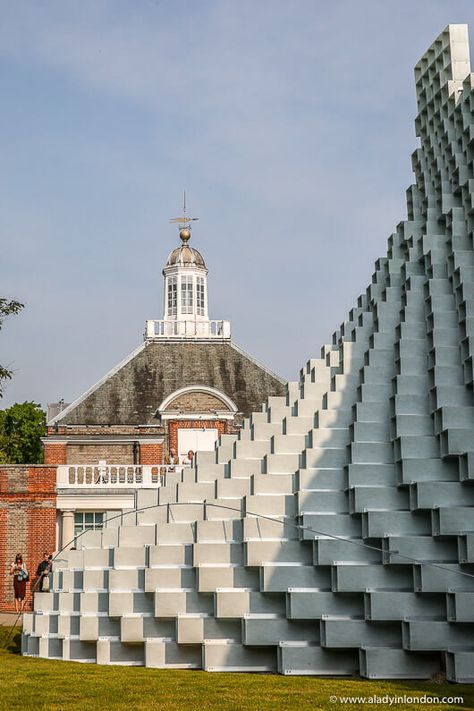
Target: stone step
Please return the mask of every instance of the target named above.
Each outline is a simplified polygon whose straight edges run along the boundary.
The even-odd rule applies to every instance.
[[[332,491],[324,490],[316,490],[300,492],[296,493],[296,505],[299,514],[308,513],[322,513],[327,512],[334,513],[338,512],[347,513],[349,509],[349,501],[346,492],[342,491]]]
[[[283,434],[292,435],[306,435],[314,425],[315,417],[310,415],[311,416],[299,417],[285,417],[282,422],[282,426]]]
[[[286,474],[284,475],[293,474],[299,468],[301,456],[297,453],[276,454],[272,453],[273,454],[267,454],[264,459],[264,471],[268,474]]]
[[[294,453],[298,454],[305,448],[307,439],[304,434],[296,435],[290,435],[278,434],[271,437],[271,453],[276,454],[281,454]]]
[[[346,488],[346,477],[344,467],[336,468],[318,468],[300,469],[296,472],[295,479],[295,491],[307,491],[327,489],[334,490]]]
[[[314,429],[314,428],[309,431],[308,445],[310,448],[319,447],[332,447],[341,448],[346,446],[351,440],[349,428],[322,428]]]
[[[348,463],[348,453],[346,448],[312,447],[314,448],[307,448],[304,452],[304,463],[306,468],[336,468],[344,465]]]
[[[289,494],[293,493],[294,487],[294,476],[291,474],[280,474],[276,475],[268,474],[263,475],[253,475],[251,479],[251,489],[250,493],[254,495],[267,494]]]

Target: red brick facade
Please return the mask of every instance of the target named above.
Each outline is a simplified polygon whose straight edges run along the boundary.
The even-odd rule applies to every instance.
[[[146,465],[161,464],[163,461],[163,444],[159,443],[152,443],[148,444],[142,443],[140,446],[139,454],[140,464]]]
[[[14,611],[13,581],[9,573],[9,568],[14,559],[16,553],[20,552],[30,573],[25,609],[31,607],[31,588],[34,583],[36,567],[41,560],[45,551],[53,552],[56,546],[56,466],[14,465],[0,465],[0,611]]]
[[[67,460],[67,445],[64,443],[52,443],[48,442],[44,444],[44,463],[50,465],[61,464],[65,464]]]

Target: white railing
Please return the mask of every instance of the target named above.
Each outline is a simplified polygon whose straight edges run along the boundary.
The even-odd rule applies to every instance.
[[[195,321],[185,320],[148,320],[146,323],[146,338],[150,339],[159,338],[174,338],[219,339],[231,339],[230,321],[218,320]]]
[[[101,464],[80,464],[58,465],[57,470],[57,488],[91,488],[95,489],[112,488],[154,488],[160,486],[165,475],[181,473],[183,466],[161,465]]]

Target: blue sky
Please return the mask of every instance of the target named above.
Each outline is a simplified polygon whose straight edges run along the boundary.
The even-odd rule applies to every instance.
[[[16,370],[0,407],[30,398],[39,402],[74,399],[141,342],[145,319],[162,317],[162,267],[178,236],[167,220],[179,213],[183,187],[187,190],[189,211],[200,218],[191,239],[208,263],[211,317],[231,319],[234,341],[285,378],[297,379],[300,367],[326,343],[370,281],[375,259],[385,254],[387,237],[406,213],[404,193],[411,181],[410,154],[417,145],[412,121],[416,113],[413,68],[419,57],[448,23],[474,21],[473,1],[418,0],[414,2],[287,0],[67,0],[1,0],[0,63],[2,78],[0,228],[0,294],[26,302],[22,314],[9,320],[0,335],[0,361]]]

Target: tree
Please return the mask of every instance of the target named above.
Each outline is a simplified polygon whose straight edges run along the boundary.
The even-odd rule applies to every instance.
[[[22,309],[24,305],[18,301],[14,300],[9,301],[4,298],[0,298],[0,331],[3,326],[5,318],[11,315],[17,314]],[[4,381],[12,378],[12,370],[0,365],[0,399],[3,395],[4,385]]]
[[[15,403],[11,408],[0,411],[0,461],[11,463],[43,463],[43,451],[41,438],[46,432],[46,414],[37,403],[31,402]]]

